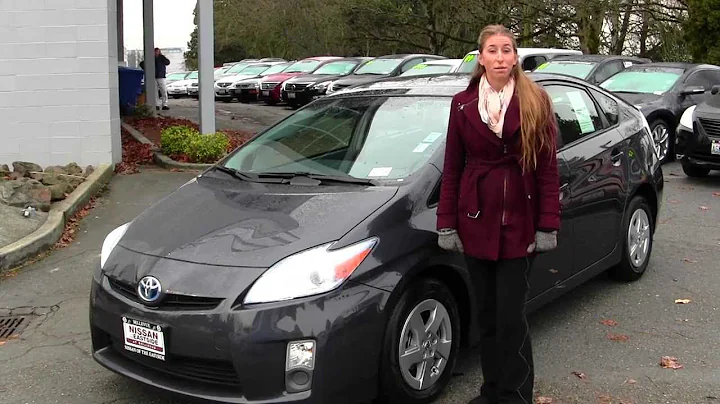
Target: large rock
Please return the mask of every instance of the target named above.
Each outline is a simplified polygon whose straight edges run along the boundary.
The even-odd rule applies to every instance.
[[[12,163],[13,165],[13,171],[20,174],[24,177],[30,177],[32,172],[41,172],[43,171],[42,167],[34,163],[28,162],[23,162],[17,161]]]
[[[81,176],[83,174],[83,170],[80,166],[73,162],[65,166],[64,169],[68,174],[73,175]]]
[[[4,181],[0,182],[0,202],[12,206],[24,208],[28,206],[32,206],[41,211],[49,211],[52,199],[52,190],[36,180],[26,178],[22,178],[11,181]]]
[[[87,178],[89,176],[93,173],[95,169],[94,168],[92,165],[88,165],[85,169],[84,174],[83,172],[83,177]]]
[[[51,193],[51,200],[56,201],[65,199],[66,195],[71,187],[68,183],[63,182],[55,184],[48,187]]]
[[[63,166],[50,166],[45,169],[45,173],[48,174],[68,174],[68,173]]]
[[[3,164],[1,165],[0,166],[0,178],[7,176],[10,174],[10,169],[7,164]]]

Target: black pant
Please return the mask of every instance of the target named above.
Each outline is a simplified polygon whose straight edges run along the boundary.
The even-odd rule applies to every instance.
[[[495,261],[485,261],[467,257],[470,274],[476,289],[479,314],[479,324],[481,335],[481,363],[484,382],[480,393],[489,403],[518,404],[534,404],[533,395],[534,370],[529,329],[525,314],[525,304],[529,290],[529,272],[533,262],[533,257]]]

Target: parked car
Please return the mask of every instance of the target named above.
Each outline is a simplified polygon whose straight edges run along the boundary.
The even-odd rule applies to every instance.
[[[186,80],[188,77],[192,72],[188,71],[183,71],[181,72],[176,72],[170,73],[166,75],[166,84],[170,84],[177,81]]]
[[[678,123],[675,149],[676,155],[681,164],[685,174],[691,177],[704,177],[712,170],[720,170],[720,86],[714,86],[704,102],[688,108],[682,115]]]
[[[604,81],[600,86],[623,98],[638,108],[644,115],[649,123],[661,161],[666,162],[674,159],[675,133],[680,116],[688,107],[702,103],[705,99],[705,93],[711,89],[713,85],[720,84],[720,67],[704,64],[659,62],[632,66]]]
[[[283,72],[296,61],[290,61],[288,62],[282,62],[275,64],[255,77],[241,79],[233,83],[228,89],[231,95],[236,98],[241,102],[257,101],[260,90],[260,81],[264,78],[271,75],[277,74]]]
[[[323,66],[331,62],[343,58],[336,56],[322,56],[318,57],[310,57],[298,61],[280,73],[268,76],[260,81],[261,91],[258,98],[268,104],[273,105],[281,101],[282,97],[281,88],[285,81],[296,76],[312,73]]]
[[[615,74],[633,65],[651,63],[652,59],[631,56],[605,55],[563,55],[557,56],[539,66],[533,71],[537,72],[563,74],[580,78],[593,84],[599,84]]]
[[[346,76],[352,73],[369,61],[375,59],[368,57],[350,57],[332,61],[317,69],[311,74],[305,74],[293,77],[285,81],[281,88],[282,92],[282,99],[286,100],[289,105],[295,108],[304,105],[321,96],[325,95],[329,84],[333,81]]]
[[[349,87],[374,81],[379,79],[398,76],[402,73],[407,71],[418,64],[433,60],[447,59],[443,56],[424,54],[393,54],[378,57],[366,63],[350,75],[334,81],[329,85],[326,93],[329,94]]]
[[[582,52],[578,50],[549,48],[518,48],[517,50],[519,61],[523,70],[527,72],[531,72],[538,66],[558,56],[567,55],[582,55]],[[456,72],[461,73],[471,74],[477,64],[478,50],[473,50],[466,54],[461,65]]]
[[[400,74],[401,77],[410,76],[434,74],[437,75],[441,74],[454,73],[459,67],[462,62],[462,59],[443,59],[439,60],[434,60],[421,63],[414,66],[410,69]]]
[[[271,67],[277,64],[281,64],[284,62],[257,62],[248,65],[236,74],[226,76],[216,81],[214,85],[215,97],[216,100],[220,100],[226,102],[230,102],[235,96],[230,90],[230,86],[239,81],[244,79],[255,78]]]
[[[173,98],[180,98],[189,95],[188,90],[192,83],[197,81],[198,75],[198,71],[192,71],[185,75],[183,80],[177,80],[170,82],[167,86],[168,95]]]
[[[161,389],[216,402],[366,403],[380,395],[393,403],[430,402],[440,395],[450,379],[460,347],[476,345],[474,288],[463,256],[440,249],[437,244],[436,215],[448,119],[452,107],[470,115],[479,113],[473,105],[463,109],[452,103],[452,96],[468,86],[467,75],[389,78],[320,98],[263,131],[216,164],[106,237],[92,281],[89,312],[93,359],[110,370]],[[562,222],[558,249],[538,255],[531,273],[528,313],[606,270],[621,280],[638,280],[648,266],[663,192],[663,175],[644,116],[631,105],[581,80],[564,76],[533,74],[532,78],[551,93],[562,134],[557,152],[561,187]]]

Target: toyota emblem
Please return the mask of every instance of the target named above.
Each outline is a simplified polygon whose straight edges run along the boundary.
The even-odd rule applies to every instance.
[[[154,303],[160,298],[162,289],[159,281],[157,278],[150,276],[145,276],[139,281],[137,291],[139,298],[143,301],[149,303]]]

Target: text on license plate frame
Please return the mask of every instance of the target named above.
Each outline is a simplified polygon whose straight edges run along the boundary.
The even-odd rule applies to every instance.
[[[720,140],[712,140],[711,143],[711,154],[716,155],[720,155]]]
[[[165,335],[165,330],[159,325],[136,319],[122,316],[123,328],[123,344],[125,350],[148,357],[164,361],[166,356]]]

